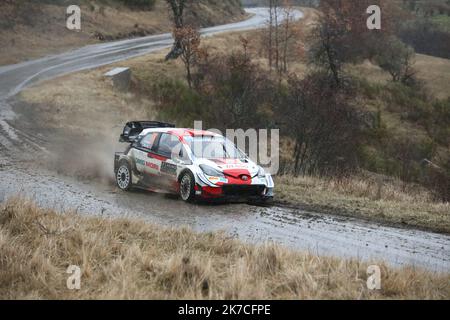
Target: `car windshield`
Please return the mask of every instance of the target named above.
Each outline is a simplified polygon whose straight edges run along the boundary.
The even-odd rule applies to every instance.
[[[241,159],[246,157],[241,151],[237,149],[233,143],[223,137],[207,136],[203,136],[201,137],[185,137],[185,141],[187,142],[193,153],[197,158],[211,159]]]

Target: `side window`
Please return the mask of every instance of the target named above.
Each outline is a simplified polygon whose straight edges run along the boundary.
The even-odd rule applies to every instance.
[[[183,160],[188,160],[188,155],[186,150],[184,146],[180,143],[179,148],[180,146],[179,158]]]
[[[164,133],[163,135],[162,133],[159,143],[159,145],[156,151],[159,154],[168,158],[171,158],[173,150],[177,147],[179,147],[181,143],[177,137],[173,135]]]
[[[151,133],[143,137],[139,143],[139,146],[146,149],[151,150],[155,143],[158,136],[158,134],[156,133]]]

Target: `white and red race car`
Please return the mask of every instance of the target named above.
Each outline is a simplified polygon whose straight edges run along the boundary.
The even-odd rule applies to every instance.
[[[273,199],[274,183],[272,177],[250,159],[230,141],[224,137],[212,132],[189,129],[180,129],[165,123],[150,121],[128,122],[119,141],[130,144],[123,153],[115,153],[115,174],[118,187],[123,190],[127,191],[135,187],[155,192],[179,194],[182,200],[189,202],[199,199],[218,199],[241,200],[264,202]]]

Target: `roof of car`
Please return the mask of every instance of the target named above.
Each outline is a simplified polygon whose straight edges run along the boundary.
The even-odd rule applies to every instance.
[[[180,128],[150,128],[152,129],[147,129],[142,132],[143,135],[150,133],[167,133],[175,135],[179,137],[183,137],[190,136],[195,137],[202,136],[206,136],[221,137],[222,135],[209,131],[192,129]]]

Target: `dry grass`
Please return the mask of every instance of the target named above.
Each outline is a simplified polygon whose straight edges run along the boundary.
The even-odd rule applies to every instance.
[[[417,72],[417,78],[423,82],[425,86],[429,91],[431,95],[438,99],[445,99],[450,97],[450,60],[421,54],[416,54],[414,67]],[[374,83],[384,84],[391,80],[389,74],[377,66],[367,61],[356,66],[354,65],[348,66],[349,73],[359,76],[364,75],[364,78]]]
[[[418,77],[424,82],[426,86],[435,97],[439,99],[444,99],[450,97],[450,60],[447,59],[439,58],[420,54],[416,54],[416,63],[415,67],[418,72]]]
[[[26,112],[33,112],[33,118],[36,122],[45,124],[47,128],[56,129],[64,129],[70,132],[76,132],[86,134],[96,134],[100,132],[110,131],[116,126],[123,125],[124,119],[139,118],[150,118],[153,102],[147,99],[139,97],[132,93],[126,93],[115,90],[109,80],[102,75],[111,67],[93,70],[95,71],[77,73],[44,83],[21,92],[21,99],[34,105],[32,110],[22,110]]]
[[[23,199],[13,199],[3,204],[0,211],[0,299],[7,299],[450,299],[450,276],[430,273],[411,268],[391,269],[382,265],[382,291],[369,291],[366,286],[366,272],[368,264],[355,261],[321,257],[306,253],[293,252],[273,244],[258,246],[247,245],[219,234],[198,234],[186,229],[166,229],[138,221],[89,218],[73,214],[58,214],[53,211],[41,209]],[[69,265],[78,265],[82,270],[81,291],[69,291],[66,286],[67,276],[66,271]]]
[[[375,177],[351,178],[339,180],[304,177],[293,178],[290,175],[276,178],[276,192],[279,199],[290,203],[303,204],[338,214],[355,216],[388,223],[397,224],[440,232],[450,233],[450,203],[434,202],[431,194],[422,188],[411,184],[407,184],[394,180],[385,180]]]

